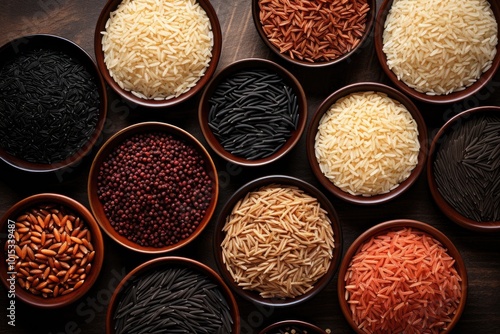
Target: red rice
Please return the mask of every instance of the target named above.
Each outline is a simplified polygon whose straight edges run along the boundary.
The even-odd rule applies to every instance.
[[[319,62],[333,60],[349,52],[358,45],[366,29],[366,17],[370,9],[367,0],[321,0],[317,1],[301,0],[259,0],[260,11],[259,16],[264,31],[269,41],[279,49],[281,53],[287,54],[293,59],[298,59],[310,62]]]
[[[367,333],[439,333],[446,329],[456,312],[462,295],[461,286],[461,278],[454,265],[455,261],[447,252],[443,245],[426,233],[406,228],[373,237],[360,248],[351,261],[345,277],[346,285],[346,298],[353,316],[354,321],[360,329]]]

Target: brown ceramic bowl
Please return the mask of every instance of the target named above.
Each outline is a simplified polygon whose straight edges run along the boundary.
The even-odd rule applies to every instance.
[[[198,116],[201,129],[206,140],[215,153],[224,159],[235,164],[249,167],[266,165],[279,159],[293,149],[301,137],[306,125],[307,119],[307,102],[305,92],[299,81],[288,70],[274,62],[269,60],[256,58],[248,58],[239,60],[229,65],[212,78],[202,95],[199,106]],[[243,71],[253,70],[258,69],[266,70],[279,75],[282,79],[294,92],[297,97],[298,115],[298,119],[296,127],[290,134],[287,140],[278,150],[271,154],[264,157],[253,159],[246,158],[242,155],[233,154],[225,149],[209,124],[209,119],[211,107],[210,99],[221,83],[235,75]]]
[[[0,158],[8,164],[20,170],[31,172],[52,172],[79,164],[82,159],[90,153],[100,136],[106,119],[107,111],[107,97],[106,88],[103,80],[92,57],[80,46],[69,40],[59,36],[44,34],[37,34],[21,37],[13,40],[4,45],[0,49],[0,68],[4,66],[9,62],[25,53],[40,49],[61,52],[69,58],[81,64],[90,75],[94,78],[99,96],[99,115],[95,127],[91,133],[86,143],[73,154],[62,160],[51,163],[36,162],[26,160],[25,158],[8,151],[6,147],[0,146]],[[64,127],[60,127],[59,131],[70,131]],[[29,136],[36,136],[35,129]],[[7,133],[12,133],[12,129],[9,127]],[[54,119],[62,119],[62,117],[54,117]]]
[[[439,189],[435,173],[435,161],[441,146],[448,142],[447,137],[464,125],[473,118],[477,117],[481,118],[488,115],[496,115],[497,118],[500,117],[500,107],[496,106],[484,106],[470,109],[462,112],[456,115],[446,122],[439,130],[435,136],[431,144],[427,164],[427,175],[428,183],[433,199],[441,211],[451,220],[461,226],[470,230],[486,232],[490,231],[500,231],[500,220],[496,221],[481,221],[481,219],[473,219],[466,216],[465,211],[461,211],[453,202],[447,199],[446,192],[442,193]],[[461,179],[456,173],[452,173],[459,179],[461,184],[469,184],[468,180]],[[476,211],[480,211],[480,207],[474,206]],[[498,202],[493,203],[494,206],[498,207]],[[472,196],[468,196],[471,200],[473,204]]]
[[[428,144],[427,133],[427,127],[424,120],[415,104],[407,97],[403,94],[395,89],[383,84],[371,82],[364,82],[349,85],[342,88],[333,93],[323,101],[316,111],[309,125],[306,140],[307,155],[311,167],[315,176],[326,189],[336,196],[348,202],[363,205],[370,205],[379,204],[391,200],[405,192],[409,187],[415,183],[424,168],[427,155],[427,148]],[[408,178],[391,191],[387,193],[371,196],[353,195],[343,190],[336,186],[322,173],[315,155],[315,138],[322,115],[327,112],[333,104],[341,98],[357,92],[371,91],[383,93],[394,100],[398,101],[406,107],[416,121],[419,133],[418,138],[420,145],[420,151],[418,157],[418,162]]]
[[[312,334],[326,334],[326,331],[310,323],[304,321],[298,320],[283,320],[270,325],[266,327],[259,332],[261,334],[273,334],[288,333],[305,334],[303,333]]]
[[[320,60],[310,61],[296,57],[292,57],[289,52],[281,52],[279,47],[272,43],[264,30],[260,15],[261,10],[259,4],[261,0],[252,0],[252,11],[253,21],[257,31],[262,40],[274,54],[275,54],[286,61],[299,66],[311,68],[317,68],[329,66],[340,63],[344,61],[353,55],[362,52],[363,45],[370,37],[375,19],[376,5],[376,0],[368,0],[366,1],[370,9],[367,14],[366,19],[366,27],[362,37],[360,38],[359,43],[348,52],[328,61],[325,60],[319,61]],[[314,12],[312,9],[310,12]]]
[[[110,13],[116,10],[122,1],[120,0],[109,0],[104,6],[98,18],[94,36],[94,49],[98,67],[103,76],[105,81],[120,97],[137,105],[155,109],[171,107],[179,104],[191,98],[201,91],[211,77],[216,71],[221,54],[222,46],[222,34],[219,20],[217,14],[214,9],[209,0],[198,0],[198,2],[205,11],[210,21],[213,35],[213,40],[212,57],[209,65],[204,74],[192,88],[178,96],[173,98],[160,100],[141,98],[127,90],[121,88],[119,84],[112,78],[104,61],[104,53],[102,49],[102,34],[106,29],[106,24],[110,16]]]
[[[217,170],[209,154],[197,139],[186,131],[170,124],[158,122],[146,122],[135,124],[121,130],[108,139],[100,149],[95,157],[90,170],[88,180],[88,196],[91,209],[101,227],[109,237],[119,244],[127,248],[141,253],[156,254],[172,251],[185,246],[196,238],[208,224],[216,207],[219,192],[218,185]],[[212,184],[210,192],[210,198],[205,200],[209,201],[206,208],[204,216],[198,219],[198,224],[188,236],[175,243],[156,247],[152,244],[146,245],[141,245],[137,242],[128,239],[117,231],[111,224],[109,216],[105,211],[105,207],[99,198],[98,193],[100,188],[98,180],[101,177],[100,172],[101,167],[111,154],[126,140],[134,136],[144,134],[150,134],[153,133],[159,133],[170,135],[179,142],[184,142],[203,158],[203,162],[198,167],[203,168]],[[156,192],[160,199],[170,195],[162,195],[158,192],[159,186],[151,184],[151,194]],[[129,190],[125,190],[120,197],[122,199],[134,194]],[[156,171],[155,173],[162,173],[175,167],[165,167],[165,169]],[[164,210],[168,209],[169,204],[163,201],[161,205]],[[127,222],[132,222],[128,218],[123,220]],[[130,184],[135,184],[140,181],[134,181]],[[166,224],[164,218],[162,224]],[[149,240],[154,237],[148,237]],[[152,174],[149,178],[153,178]],[[177,221],[173,222],[177,225]]]
[[[327,286],[334,276],[339,264],[342,253],[342,245],[343,240],[340,222],[333,206],[326,196],[315,187],[304,181],[293,177],[280,175],[270,175],[253,180],[244,185],[237,190],[224,205],[217,219],[214,240],[214,246],[216,262],[222,277],[231,288],[234,291],[243,298],[253,303],[274,307],[286,307],[295,305],[305,302],[322,291]],[[305,293],[292,298],[265,298],[260,295],[258,291],[245,289],[238,285],[224,263],[221,244],[227,234],[223,230],[226,223],[226,219],[229,215],[237,203],[241,200],[250,192],[271,184],[276,184],[284,186],[295,187],[302,190],[307,194],[317,199],[322,209],[326,211],[328,216],[332,223],[332,228],[334,235],[334,247],[333,256],[330,262],[330,266],[324,275],[318,278],[312,289]]]
[[[398,79],[392,70],[388,67],[386,54],[383,50],[383,34],[385,22],[394,0],[384,0],[381,5],[376,18],[374,32],[375,50],[381,66],[383,70],[397,88],[409,96],[413,98],[424,102],[436,104],[442,104],[453,103],[464,99],[476,93],[487,84],[489,83],[497,71],[500,64],[500,44],[497,45],[497,52],[493,60],[491,68],[482,74],[476,82],[462,91],[453,92],[447,95],[430,95],[419,92]],[[493,12],[497,22],[500,22],[500,4],[496,1],[489,1]]]
[[[212,281],[218,288],[223,298],[225,298],[230,310],[230,315],[233,321],[230,333],[240,334],[240,321],[238,305],[230,289],[221,278],[213,269],[202,263],[192,259],[181,257],[171,257],[162,257],[153,259],[141,264],[127,274],[118,285],[113,294],[107,307],[106,320],[106,333],[111,334],[116,333],[114,315],[119,305],[120,299],[127,289],[135,280],[139,279],[145,274],[152,271],[168,270],[173,268],[186,269],[203,276]],[[174,300],[181,300],[181,297]],[[168,316],[162,315],[166,318]],[[146,314],[149,316],[152,314]]]
[[[98,278],[104,258],[104,247],[102,235],[99,226],[90,212],[85,206],[73,199],[60,194],[50,193],[40,193],[23,199],[9,208],[0,221],[1,232],[7,235],[2,244],[2,252],[0,252],[0,276],[3,284],[16,298],[28,304],[38,308],[52,309],[66,306],[77,301],[88,292]],[[31,224],[29,218],[19,218],[29,212],[42,206],[48,206],[59,208],[61,213],[65,210],[77,217],[84,223],[79,230],[76,220],[56,227],[55,222],[50,222],[41,229],[43,234],[39,239],[35,239],[39,232],[40,224]],[[64,262],[68,264],[68,271],[74,271],[75,278],[70,275],[66,278],[64,273],[66,269],[60,266]],[[68,286],[63,289],[63,284],[55,284],[51,276],[56,280],[62,280],[67,279]],[[52,245],[60,244],[56,249],[58,254],[50,254],[46,253]],[[35,271],[33,267],[28,268],[22,263],[33,263],[38,265],[41,270]],[[76,245],[79,245],[76,258],[71,255]],[[84,231],[85,227],[88,233],[78,238],[78,231]],[[88,247],[88,243],[78,244],[79,240],[90,241],[92,248]],[[25,282],[32,281],[31,286],[27,289],[26,283],[21,283],[21,279]],[[66,240],[59,241],[54,231],[61,231],[58,237]],[[13,273],[18,275],[17,279],[12,280]],[[89,259],[91,248],[95,252]],[[32,226],[28,227],[23,222],[28,222]],[[25,256],[24,260],[18,261],[21,256]],[[18,259],[13,258],[20,252]],[[29,229],[22,233],[20,229]],[[90,264],[88,271],[84,269]],[[39,284],[33,284],[37,279]],[[68,240],[71,236],[76,239]],[[29,239],[22,239],[26,235]],[[82,279],[82,283],[75,283]],[[85,273],[85,277],[79,276]],[[79,273],[81,268],[83,272]]]
[[[353,257],[372,237],[386,234],[392,231],[398,231],[404,228],[410,228],[415,233],[422,233],[432,237],[442,245],[450,256],[455,260],[454,266],[461,278],[461,287],[462,295],[458,304],[456,312],[446,330],[441,331],[441,333],[450,333],[459,320],[466,304],[468,288],[468,281],[466,268],[462,258],[458,250],[446,235],[431,225],[419,221],[404,219],[388,221],[376,225],[370,228],[357,237],[347,251],[342,261],[339,271],[339,278],[337,284],[337,288],[338,298],[342,312],[349,324],[356,333],[366,333],[362,329],[358,328],[352,317],[352,312],[346,298],[346,284],[345,277]]]

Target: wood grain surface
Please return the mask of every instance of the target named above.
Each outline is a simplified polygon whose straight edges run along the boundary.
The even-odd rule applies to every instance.
[[[336,209],[342,226],[344,253],[355,238],[368,228],[383,221],[401,218],[420,220],[436,227],[446,234],[461,252],[468,270],[469,290],[466,309],[453,333],[500,333],[500,235],[473,232],[458,226],[446,218],[433,203],[424,173],[410,190],[401,197],[386,204],[364,207],[348,204],[326,193],[314,177],[306,159],[305,135],[297,147],[281,160],[267,167],[243,168],[231,165],[213,155],[220,177],[220,200],[214,219],[221,207],[237,188],[256,177],[273,174],[293,175],[309,182],[324,191]],[[310,116],[324,99],[335,90],[348,84],[363,81],[375,81],[391,85],[380,67],[371,38],[356,55],[341,64],[323,69],[306,69],[293,66],[272,54],[259,37],[252,21],[250,0],[211,0],[220,20],[223,34],[223,49],[218,71],[239,58],[258,57],[271,59],[285,66],[298,78],[306,90]],[[121,278],[136,266],[152,257],[134,253],[116,244],[105,235],[106,253],[102,272],[97,282],[87,295],[71,306],[55,311],[48,311],[31,308],[18,301],[16,305],[16,327],[9,326],[5,314],[7,303],[7,290],[0,287],[0,333],[78,333],[91,334],[104,333],[106,310],[111,294]],[[51,33],[70,39],[81,46],[94,57],[93,37],[98,15],[105,4],[105,0],[1,0],[0,5],[0,45],[14,38],[35,33]],[[336,334],[353,333],[339,309],[335,276],[326,290],[307,302],[290,308],[280,309],[257,306],[238,298],[241,313],[242,333],[253,333],[275,321],[294,318],[311,322]],[[68,195],[88,206],[86,188],[88,171],[96,148],[90,156],[72,170],[54,175],[27,175],[0,164],[0,214],[4,213],[11,205],[29,195],[41,192],[55,192]],[[162,121],[179,126],[189,131],[206,145],[197,121],[198,96],[172,109],[150,110],[130,105],[109,91],[108,121],[99,144],[127,125],[150,120]],[[433,105],[416,102],[428,125],[430,141],[441,125],[459,111],[482,105],[500,105],[500,74],[497,74],[486,88],[474,96],[452,105]],[[191,246],[172,254],[196,259],[216,269],[213,243],[214,224],[210,224]]]

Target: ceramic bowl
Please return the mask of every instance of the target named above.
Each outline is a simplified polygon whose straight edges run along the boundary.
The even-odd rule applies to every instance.
[[[209,154],[197,139],[186,131],[170,124],[158,122],[145,122],[132,125],[119,131],[106,141],[95,156],[88,176],[88,197],[91,209],[101,227],[110,238],[122,246],[140,253],[156,254],[168,252],[181,248],[195,239],[209,223],[216,206],[219,194],[217,172],[216,168]],[[191,175],[192,169],[183,168],[177,156],[168,156],[165,163],[166,152],[163,159],[153,150],[145,155],[156,156],[148,164],[158,163],[163,166],[154,170],[132,173],[129,168],[144,168],[144,160],[137,160],[126,166],[127,172],[118,183],[127,183],[127,187],[112,191],[119,195],[114,200],[127,204],[122,208],[125,218],[116,212],[106,211],[108,203],[113,211],[119,204],[110,202],[110,198],[104,199],[100,195],[106,185],[101,180],[108,176],[115,177],[108,167],[107,162],[127,140],[141,136],[149,136],[156,134],[163,136],[170,136],[174,139],[173,146],[177,143],[185,143],[186,152],[191,152],[188,156],[184,156],[184,161],[192,156],[197,157],[192,166],[206,176],[200,176],[198,180],[204,180],[211,185],[205,189],[203,183],[192,181],[199,176]],[[132,189],[143,186],[154,178],[156,183],[151,182],[144,189],[146,198],[141,207],[129,215],[125,212],[134,206],[133,199],[137,195]],[[146,235],[142,229],[134,230],[132,226],[112,225],[113,221],[120,221],[116,224],[142,224],[142,219],[156,222],[148,225],[150,235]],[[163,238],[164,234],[177,239],[168,242]],[[168,182],[169,177],[179,177],[178,181]],[[196,205],[201,205],[200,210],[192,211]],[[125,163],[123,159],[117,158],[116,163]],[[124,227],[130,233],[119,233]],[[178,207],[171,203],[180,200]],[[137,144],[147,140],[138,139]],[[107,186],[118,187],[117,183]],[[149,142],[162,142],[153,139]],[[149,173],[147,177],[140,173]],[[189,226],[183,225],[188,220]],[[190,230],[179,231],[185,228]],[[161,242],[154,241],[159,238]]]
[[[411,229],[412,233],[418,235],[422,234],[432,237],[437,243],[442,245],[448,255],[456,261],[453,265],[461,279],[459,283],[461,290],[461,296],[455,309],[455,313],[450,315],[451,320],[446,327],[441,333],[450,333],[458,322],[462,314],[466,304],[468,289],[468,281],[466,268],[459,251],[448,237],[436,228],[428,224],[419,221],[404,219],[398,219],[377,224],[364,232],[356,238],[347,251],[342,261],[339,271],[339,278],[337,284],[338,299],[342,312],[352,329],[357,333],[366,333],[363,329],[359,328],[357,323],[353,319],[353,315],[351,307],[346,298],[346,275],[353,258],[361,249],[369,247],[368,243],[373,237],[386,236],[385,240],[387,244],[396,244],[396,237],[389,237],[388,233],[405,229]],[[387,272],[387,280],[396,280],[406,274],[394,274],[392,275]],[[429,308],[433,302],[437,303],[441,300],[432,301],[428,294],[424,293],[418,297],[429,300]],[[380,281],[380,295],[384,294],[383,289],[391,285]],[[394,323],[399,323],[397,310],[398,308],[394,307],[395,314]],[[366,275],[369,275],[371,269],[366,269]],[[392,252],[396,258],[397,248]],[[375,315],[373,321],[380,321]],[[413,304],[408,298],[406,303]],[[380,268],[385,268],[384,264],[380,264]],[[379,303],[383,303],[381,297]],[[407,321],[401,320],[402,324]],[[400,263],[397,259],[393,261]],[[412,246],[406,243],[407,247]],[[425,278],[421,278],[424,283]],[[418,285],[419,281],[414,283]],[[400,268],[396,266],[393,268]]]
[[[52,193],[40,193],[24,198],[10,207],[1,218],[1,233],[6,233],[7,237],[2,244],[3,250],[0,254],[0,275],[2,283],[15,298],[34,307],[48,309],[62,308],[75,302],[84,296],[98,279],[104,258],[104,244],[100,228],[91,213],[85,206],[73,199],[64,195]],[[48,218],[41,221],[36,216]]]
[[[470,86],[462,90],[453,92],[446,95],[430,95],[416,90],[400,80],[390,68],[387,63],[387,57],[383,49],[383,40],[384,26],[389,12],[393,4],[393,0],[384,0],[381,5],[376,18],[374,30],[374,35],[375,49],[380,65],[387,76],[398,89],[410,97],[423,102],[435,104],[446,104],[458,102],[471,96],[478,92],[482,88],[489,83],[497,71],[500,64],[500,45],[497,45],[497,52],[493,60],[491,67],[486,71]],[[495,1],[489,1],[493,12],[497,22],[500,22],[500,4]]]
[[[460,208],[459,202],[454,202],[454,196],[449,194],[455,193],[455,191],[441,191],[440,185],[450,184],[457,193],[460,193],[460,186],[472,184],[473,177],[465,179],[457,173],[452,173],[454,177],[452,180],[460,180],[457,183],[445,181],[438,182],[436,178],[436,159],[445,145],[449,145],[451,140],[447,138],[474,119],[483,119],[486,117],[496,116],[498,120],[500,116],[500,108],[496,106],[485,106],[470,109],[462,112],[449,119],[439,130],[432,141],[429,153],[429,158],[427,162],[427,178],[430,191],[436,204],[445,215],[454,222],[463,227],[471,230],[484,232],[493,231],[500,231],[500,220],[495,220],[486,217],[494,217],[494,211],[489,211],[482,209],[486,212],[481,213],[481,204],[475,204],[468,208]],[[474,196],[470,193],[464,197],[460,196],[465,202],[472,203],[481,203],[486,202],[481,200],[474,200]],[[496,208],[496,216],[499,217],[498,204],[495,200],[491,200],[490,204]],[[494,180],[485,180],[486,184],[493,185]],[[459,142],[450,147],[456,147],[460,150]],[[459,154],[465,159],[466,152]],[[494,159],[489,165],[494,166]],[[481,181],[481,173],[477,174]],[[488,198],[492,195],[482,195]],[[450,172],[446,172],[445,175],[450,175]],[[450,160],[445,158],[443,161]],[[477,161],[476,165],[480,165]]]
[[[58,36],[46,34],[37,34],[17,38],[0,47],[0,69],[6,67],[15,60],[39,50],[61,52],[63,59],[82,66],[81,72],[93,78],[95,85],[95,95],[99,100],[94,102],[98,109],[98,115],[84,112],[75,116],[74,121],[68,117],[46,109],[46,113],[50,115],[54,123],[42,120],[37,125],[25,125],[26,121],[19,123],[22,119],[33,118],[28,114],[2,115],[2,122],[4,129],[0,129],[5,135],[0,146],[0,158],[9,165],[19,170],[31,172],[53,172],[78,165],[84,157],[88,156],[99,138],[106,120],[107,110],[107,94],[105,84],[92,57],[81,47],[68,39]],[[67,94],[50,101],[41,101],[45,95],[38,101],[32,102],[41,106],[47,104],[56,111],[60,108],[67,108],[66,103],[73,103],[78,98],[81,104],[84,97],[78,97],[75,93],[72,97]],[[39,152],[44,148],[36,146],[40,143],[49,147],[59,146],[59,150],[46,150],[46,155],[29,153],[28,149],[14,149],[17,136],[21,139],[25,138],[25,134],[19,135],[19,131],[27,131],[33,140],[27,144],[23,143],[24,147],[29,147],[34,152]],[[41,88],[34,85],[20,91],[20,101],[40,95],[36,90]],[[79,146],[58,135],[62,132],[71,133],[75,139],[82,140],[87,139]],[[94,125],[85,130],[85,134],[79,134],[74,131],[74,125],[83,122]],[[48,67],[37,68],[36,61],[32,61],[32,71],[39,73]],[[70,88],[74,83],[63,84],[63,82],[57,83],[61,90]],[[57,152],[63,150],[63,145],[67,145],[68,154],[64,156]],[[44,74],[42,76],[57,75],[67,79],[69,75],[57,74],[53,70],[52,74]],[[46,132],[52,131],[59,140],[48,136]],[[60,89],[54,86],[47,90],[46,94]],[[31,80],[37,80],[38,76],[33,75]],[[40,129],[41,125],[50,129]],[[12,100],[7,103],[18,103]],[[10,76],[9,80],[17,79]],[[66,118],[70,121],[63,122]],[[94,98],[89,95],[88,99]],[[16,108],[21,109],[21,105]]]
[[[215,152],[219,156],[228,161],[238,165],[250,167],[262,166],[276,161],[285,155],[294,148],[300,139],[304,131],[307,120],[307,102],[304,90],[300,83],[291,72],[280,65],[270,60],[255,58],[249,58],[236,61],[226,67],[217,74],[208,84],[200,100],[198,113],[199,123],[204,136],[209,145]],[[226,137],[217,136],[216,131],[211,125],[211,108],[216,105],[210,99],[214,96],[214,92],[227,80],[232,77],[248,71],[258,70],[256,69],[267,71],[271,73],[276,74],[282,79],[284,83],[290,87],[296,96],[296,101],[298,118],[294,127],[288,129],[286,134],[287,138],[285,142],[276,150],[272,153],[268,153],[256,158],[251,158],[249,154],[243,152],[242,154],[227,148],[221,141]],[[263,124],[271,126],[277,121],[250,121],[250,116],[245,116],[244,119],[248,119],[248,124],[261,128]],[[250,110],[255,107],[260,107],[262,105],[252,106],[250,102],[242,102],[241,106]],[[223,124],[231,124],[231,133],[236,134],[236,130],[233,128],[243,121],[233,122],[235,123],[227,122]],[[243,110],[247,111],[247,109],[238,110],[225,107],[225,110],[231,110],[235,114],[244,114]],[[285,98],[275,109],[281,108],[291,99]],[[254,145],[248,144],[243,147],[250,149],[256,147],[259,143]],[[250,93],[242,91],[241,95],[249,97]],[[275,132],[271,135],[276,139],[276,130],[271,130]],[[248,131],[240,130],[241,134],[249,133]],[[269,114],[269,107],[267,111]]]
[[[122,0],[111,0],[105,4],[98,18],[94,35],[94,49],[98,67],[105,81],[118,96],[136,105],[152,109],[170,108],[192,98],[200,92],[216,71],[221,54],[222,46],[222,34],[219,20],[217,14],[214,9],[209,0],[198,0],[197,2],[206,13],[209,19],[213,36],[213,43],[210,62],[203,75],[198,80],[195,85],[188,90],[181,94],[167,99],[150,99],[142,97],[129,91],[121,87],[110,74],[104,59],[105,55],[103,49],[103,34],[106,30],[106,24],[110,17],[111,13],[115,12],[122,2]],[[165,52],[169,52],[166,47]]]
[[[317,326],[307,322],[299,320],[283,320],[272,324],[266,327],[260,331],[260,334],[278,334],[285,333],[308,334],[326,334],[327,332]]]
[[[307,154],[310,165],[315,176],[327,190],[342,200],[352,203],[363,205],[374,205],[389,201],[399,196],[409,189],[416,181],[424,169],[427,155],[428,140],[427,135],[427,127],[425,122],[418,109],[410,99],[400,92],[393,88],[383,84],[372,82],[363,82],[346,86],[333,93],[324,100],[317,109],[308,126],[306,141]],[[407,179],[402,182],[394,189],[386,193],[370,196],[354,195],[338,187],[329,179],[322,172],[315,154],[315,144],[317,131],[322,117],[330,108],[335,103],[340,99],[351,94],[371,91],[385,94],[390,98],[399,102],[406,107],[416,122],[418,130],[418,138],[420,145],[417,164]]]
[[[342,254],[342,237],[340,221],[334,208],[326,196],[317,189],[308,183],[299,179],[292,177],[280,175],[270,175],[253,180],[239,188],[224,205],[218,217],[215,229],[214,246],[216,262],[222,277],[231,288],[234,291],[243,298],[253,303],[275,307],[286,307],[295,305],[305,302],[322,291],[329,283],[335,274]],[[321,208],[326,211],[327,216],[331,222],[331,226],[333,231],[334,245],[332,257],[327,271],[312,284],[312,289],[302,294],[292,297],[263,297],[258,290],[246,289],[238,284],[229,270],[224,259],[222,244],[227,234],[224,230],[227,218],[232,213],[233,209],[248,193],[273,184],[288,187],[296,187],[317,200]]]
[[[335,57],[325,56],[312,60],[308,58],[305,51],[301,52],[299,47],[294,48],[300,57],[295,53],[290,51],[291,49],[286,47],[282,50],[274,40],[276,38],[270,38],[266,32],[261,17],[261,0],[252,0],[252,15],[254,24],[257,31],[262,40],[273,53],[282,59],[292,64],[308,68],[318,68],[335,65],[344,62],[350,57],[362,51],[365,43],[370,39],[373,25],[375,20],[376,4],[376,0],[366,0],[369,9],[366,14],[364,31],[361,32],[362,36],[358,37],[359,42],[348,51],[344,50],[336,55]],[[289,15],[297,17],[309,15],[312,13],[318,13],[318,10],[311,10],[306,14],[299,9],[295,9],[291,6],[288,7]],[[283,29],[294,30],[300,29],[297,24],[286,28],[286,19],[276,16],[273,22],[282,18]],[[327,9],[325,4],[325,13],[336,12],[331,8]],[[314,41],[313,37],[308,37],[303,40],[310,42]],[[342,4],[337,12],[341,10],[346,10]],[[336,45],[341,44],[334,40],[331,45]],[[320,21],[322,16],[318,15],[317,20]],[[285,3],[282,1],[277,1],[278,4]],[[277,11],[281,11],[281,9],[273,8]],[[288,37],[283,38],[289,42]],[[334,33],[340,33],[336,29]],[[314,31],[311,27],[310,31]]]

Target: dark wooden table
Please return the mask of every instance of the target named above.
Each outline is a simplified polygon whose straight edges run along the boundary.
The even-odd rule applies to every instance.
[[[309,182],[326,192],[337,211],[342,224],[344,253],[355,238],[369,227],[384,221],[400,218],[416,219],[437,227],[451,239],[460,251],[467,266],[469,282],[467,306],[453,333],[500,333],[500,235],[474,232],[465,229],[448,220],[433,203],[424,173],[413,187],[401,197],[386,204],[364,207],[348,204],[327,193],[312,174],[305,155],[305,135],[297,147],[287,156],[270,166],[250,169],[232,166],[213,154],[220,176],[220,200],[215,216],[231,194],[243,184],[259,176],[274,174],[293,175]],[[260,39],[252,22],[250,0],[211,0],[220,20],[223,33],[223,51],[218,71],[235,60],[250,57],[268,58],[285,66],[300,80],[307,93],[310,117],[322,100],[335,90],[348,84],[363,81],[374,81],[392,85],[381,69],[375,54],[372,40],[365,44],[360,52],[342,64],[324,69],[305,69],[292,66],[272,54]],[[121,278],[137,265],[151,258],[131,252],[113,242],[105,235],[106,255],[102,271],[96,284],[83,298],[71,306],[55,311],[46,311],[35,309],[18,302],[16,306],[16,327],[8,326],[5,314],[7,299],[5,287],[0,288],[0,333],[89,333],[104,333],[105,313],[111,294]],[[72,40],[94,56],[93,35],[98,15],[105,4],[105,0],[28,0],[24,1],[2,0],[0,4],[0,45],[14,38],[33,33],[52,33]],[[257,306],[238,298],[241,313],[242,333],[253,333],[274,321],[293,318],[311,322],[334,333],[353,333],[338,307],[336,275],[325,291],[306,303],[283,309]],[[41,192],[54,192],[68,195],[88,206],[86,187],[87,175],[95,150],[84,162],[72,170],[54,175],[27,175],[0,164],[0,215],[14,203],[29,195]],[[143,121],[154,120],[174,124],[189,131],[206,145],[197,121],[198,96],[171,110],[148,110],[128,104],[110,92],[108,120],[100,143],[125,126]],[[416,102],[428,124],[430,141],[441,125],[459,111],[482,105],[500,105],[500,73],[477,95],[452,105],[439,106]],[[194,258],[216,269],[212,244],[214,229],[211,223],[191,246],[170,254]]]

